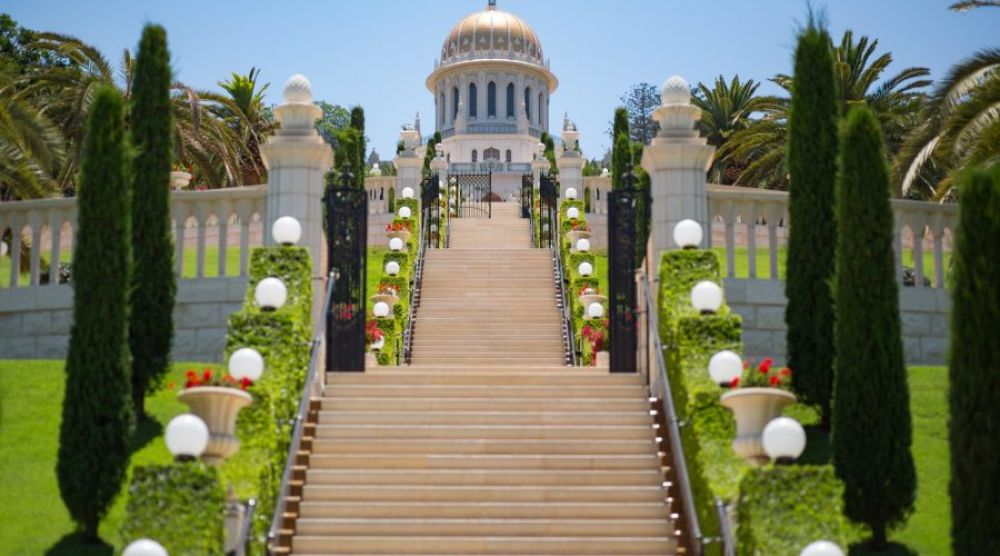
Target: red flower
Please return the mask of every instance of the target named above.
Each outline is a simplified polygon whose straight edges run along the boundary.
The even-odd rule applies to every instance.
[[[740,383],[740,378],[738,377],[734,377],[730,383],[730,388],[736,388],[738,387]]]
[[[774,387],[778,386],[781,382],[781,381],[780,377],[776,375],[772,375],[769,381],[771,386]]]
[[[192,370],[187,370],[185,374],[186,378],[190,379],[194,379],[197,377],[196,373]]]
[[[791,374],[791,369],[787,367],[784,367],[779,373],[783,376],[790,376]]]
[[[759,369],[758,369],[760,373],[765,374],[769,372],[771,367],[773,364],[773,360],[770,358],[766,358],[760,362]]]
[[[243,377],[240,381],[240,387],[242,390],[246,390],[252,385],[252,381],[248,378],[247,377]]]
[[[212,369],[205,369],[203,375],[203,377],[206,382],[210,382],[212,380],[213,374],[211,370]]]

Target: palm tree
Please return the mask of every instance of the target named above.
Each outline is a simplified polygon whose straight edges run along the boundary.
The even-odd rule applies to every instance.
[[[9,76],[0,73],[0,200],[44,198],[54,195],[58,189],[55,178],[59,173],[65,155],[63,138],[56,125],[29,103],[15,96],[9,87],[11,80]]]
[[[1000,7],[1000,0],[969,0],[955,3],[950,6],[950,9],[957,12],[962,12],[981,7]]]
[[[776,101],[775,97],[760,97],[755,95],[760,84],[751,79],[744,82],[736,74],[728,84],[721,74],[711,87],[699,82],[693,94],[693,103],[702,110],[701,118],[697,125],[703,137],[707,138],[708,143],[718,148],[722,146],[736,133],[747,128],[754,113],[765,112],[774,107]],[[713,164],[709,179],[714,182],[731,184],[735,181],[742,165],[735,165],[736,175],[728,171],[733,161],[731,157],[718,157]]]
[[[243,75],[233,72],[230,80],[218,82],[220,86],[228,93],[236,109],[225,117],[239,134],[249,152],[241,163],[244,180],[250,183],[261,183],[266,181],[266,168],[260,153],[260,146],[265,138],[273,133],[274,125],[264,105],[264,94],[269,86],[269,82],[257,89],[257,80],[261,72],[253,66],[247,75]]]
[[[917,118],[925,96],[922,90],[932,83],[927,77],[930,70],[922,67],[908,67],[887,78],[882,77],[893,61],[891,52],[876,56],[878,41],[863,35],[855,42],[853,31],[847,30],[838,45],[831,44],[835,62],[835,73],[843,114],[852,104],[865,103],[874,110],[881,122],[889,153],[898,152],[908,130],[917,124]],[[771,98],[765,101],[762,115],[747,125],[746,129],[737,132],[720,148],[719,157],[747,165],[736,183],[753,184],[767,188],[786,189],[788,185],[785,163],[785,152],[787,136],[788,100],[781,98]],[[792,77],[780,73],[770,80],[789,93]]]
[[[1000,63],[1000,47],[978,51],[952,68],[946,77],[938,83],[919,116],[920,123],[907,136],[893,167],[894,182],[902,195],[931,196],[939,201],[954,198],[954,185],[957,177],[967,168],[974,165],[1000,161]]]

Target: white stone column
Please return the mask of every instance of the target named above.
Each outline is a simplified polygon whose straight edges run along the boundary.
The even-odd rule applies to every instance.
[[[579,135],[575,125],[571,122],[567,116],[564,120],[564,128],[561,136],[564,149],[556,161],[560,178],[560,198],[565,198],[565,191],[571,187],[576,190],[579,199],[583,199],[583,181],[582,171],[585,161],[576,147]]]
[[[420,187],[423,159],[415,153],[419,142],[419,134],[408,124],[400,134],[405,149],[394,158],[397,170],[397,176],[395,198],[400,200],[403,187],[411,187],[415,193],[420,191]]]
[[[533,178],[533,188],[537,191],[540,187],[540,177],[543,173],[547,173],[550,169],[550,163],[544,155],[545,145],[542,143],[537,143],[536,150],[531,166]]]
[[[310,83],[306,77],[296,74],[285,83],[284,103],[274,109],[275,118],[281,124],[276,133],[261,146],[261,154],[268,171],[268,180],[264,240],[266,244],[273,244],[270,231],[273,222],[283,216],[291,216],[299,220],[303,230],[301,245],[307,247],[312,255],[314,276],[325,275],[325,255],[322,225],[322,199],[324,191],[324,175],[333,165],[333,151],[314,129],[314,122],[323,115],[321,109],[313,103]]]
[[[701,110],[691,104],[691,95],[688,83],[680,76],[672,76],[665,82],[661,94],[662,105],[655,110],[653,117],[660,125],[659,133],[644,150],[641,163],[651,178],[652,214],[651,240],[653,249],[654,264],[658,264],[660,253],[672,247],[672,230],[680,220],[692,219],[700,223],[707,239],[711,233],[706,185],[706,173],[712,162],[715,150],[694,128],[701,115]]]

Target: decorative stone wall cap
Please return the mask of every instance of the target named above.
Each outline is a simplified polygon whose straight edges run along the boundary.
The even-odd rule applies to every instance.
[[[294,74],[286,81],[284,89],[284,102],[290,104],[312,104],[312,92],[310,80],[301,74]]]
[[[682,77],[678,75],[673,75],[666,80],[661,91],[661,100],[664,105],[680,104],[685,105],[691,103],[691,92],[688,82]]]

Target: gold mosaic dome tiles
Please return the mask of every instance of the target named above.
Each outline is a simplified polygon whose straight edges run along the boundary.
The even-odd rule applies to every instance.
[[[543,53],[540,40],[530,25],[514,15],[496,8],[492,1],[486,9],[468,16],[456,24],[444,42],[441,52],[441,61],[445,63],[455,60],[461,60],[480,57],[522,59],[543,64]]]

